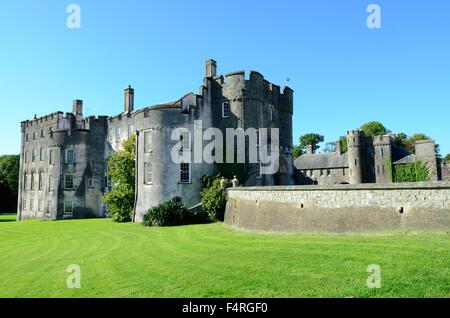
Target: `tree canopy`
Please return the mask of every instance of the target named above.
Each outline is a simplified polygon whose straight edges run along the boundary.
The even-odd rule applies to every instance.
[[[5,155],[0,157],[0,182],[10,187],[10,188],[14,193],[18,193],[19,174],[20,156],[16,155]]]
[[[450,153],[446,155],[443,160],[444,163],[450,163]]]
[[[108,170],[107,175],[111,181],[112,187],[111,191],[105,194],[104,201],[107,206],[107,210],[111,215],[114,222],[127,222],[131,221],[134,207],[135,191],[135,144],[136,138],[133,134],[131,138],[123,142],[122,149],[112,154],[108,160]]]
[[[371,137],[381,135],[385,135],[389,133],[390,132],[382,123],[375,121],[371,121],[361,126],[361,130],[364,131],[365,135],[369,137]]]
[[[313,153],[314,152],[320,148],[319,144],[323,142],[324,142],[324,136],[319,134],[313,133],[307,133],[309,134],[302,135],[299,140],[302,151],[304,152],[307,146],[312,145],[313,149]]]

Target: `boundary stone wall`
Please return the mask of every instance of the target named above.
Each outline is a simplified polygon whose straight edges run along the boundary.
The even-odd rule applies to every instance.
[[[253,187],[231,188],[228,191],[228,201],[225,213],[225,223],[240,229],[263,232],[296,233],[303,233],[307,234],[320,233],[340,234],[345,233],[376,233],[406,231],[450,231],[450,182],[426,182],[424,183],[340,185],[330,186]]]

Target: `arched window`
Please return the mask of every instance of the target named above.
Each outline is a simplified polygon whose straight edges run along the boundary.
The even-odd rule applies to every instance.
[[[28,173],[26,172],[24,172],[23,181],[23,189],[26,190],[27,190],[28,186]]]
[[[274,121],[274,109],[272,105],[269,105],[269,109],[268,113],[269,121],[272,122]]]
[[[44,174],[43,170],[41,170],[39,171],[38,182],[38,188],[39,190],[43,190],[43,178]]]
[[[31,185],[30,189],[33,190],[35,190],[35,173],[33,170],[31,173]]]

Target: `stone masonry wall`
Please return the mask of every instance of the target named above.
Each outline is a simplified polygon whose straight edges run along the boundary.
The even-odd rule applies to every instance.
[[[372,184],[327,186],[256,187],[229,189],[228,193],[229,197],[225,215],[225,223],[241,229],[265,232],[308,233],[370,233],[404,231],[450,231],[450,182],[428,182],[413,184],[390,184],[382,185]]]

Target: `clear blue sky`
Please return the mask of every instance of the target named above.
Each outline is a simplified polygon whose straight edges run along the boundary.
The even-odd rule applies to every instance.
[[[140,107],[175,99],[190,91],[197,92],[204,75],[204,60],[211,57],[217,60],[220,74],[238,70],[258,70],[270,81],[283,85],[288,76],[291,80],[288,84],[295,90],[294,143],[303,133],[316,132],[326,135],[326,141],[333,141],[350,129],[372,120],[380,121],[393,131],[408,133],[423,132],[435,138],[445,156],[450,151],[450,2],[446,0],[390,0],[386,1],[332,0],[287,1],[247,0],[208,1],[204,0],[124,1],[84,0],[8,1],[2,0],[0,6],[0,110],[1,154],[19,153],[20,121],[58,110],[70,112],[72,100],[78,98],[85,101],[85,113],[111,115],[121,112],[123,105],[123,89],[130,83],[136,90],[136,104]],[[372,30],[366,27],[366,7],[372,3],[380,4],[382,11],[382,29]],[[81,6],[81,30],[73,30],[66,28],[66,8],[71,2]]]

